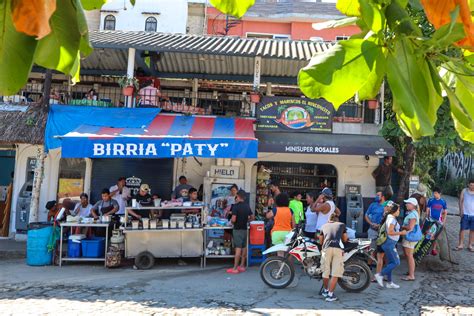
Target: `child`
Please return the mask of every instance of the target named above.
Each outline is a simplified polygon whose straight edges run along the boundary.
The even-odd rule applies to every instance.
[[[293,212],[295,219],[295,223],[297,224],[302,220],[304,220],[304,209],[303,204],[301,200],[302,198],[302,194],[298,192],[293,192],[292,197],[292,199],[289,204],[289,207]]]
[[[426,215],[427,218],[432,218],[445,224],[447,217],[447,205],[445,200],[441,198],[441,189],[436,186],[433,190],[433,197],[429,199],[427,204]],[[437,247],[437,243],[435,241],[433,245],[432,255],[438,255]]]

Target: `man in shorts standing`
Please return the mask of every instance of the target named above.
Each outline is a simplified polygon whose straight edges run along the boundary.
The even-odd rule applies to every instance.
[[[235,254],[233,267],[228,269],[226,273],[237,274],[246,271],[247,243],[247,238],[248,222],[253,220],[254,216],[249,206],[245,201],[246,195],[245,191],[239,190],[236,197],[236,203],[232,206],[231,211],[232,214],[231,221],[234,225],[232,235],[233,233],[233,243]]]
[[[337,213],[332,213],[327,223],[323,225],[321,230],[322,234],[319,236],[322,249],[321,266],[323,270],[323,284],[324,288],[321,294],[326,298],[326,301],[334,301],[338,298],[333,294],[339,277],[343,277],[344,270],[343,251],[343,242],[347,242],[348,238],[345,225],[337,221],[339,220]],[[332,276],[331,281],[329,281],[329,276]]]
[[[464,245],[464,233],[469,230],[469,235],[468,250],[474,253],[474,179],[470,179],[467,187],[461,193],[459,201],[459,208],[461,220],[460,226],[459,241],[458,245],[454,250],[459,250],[463,249]]]

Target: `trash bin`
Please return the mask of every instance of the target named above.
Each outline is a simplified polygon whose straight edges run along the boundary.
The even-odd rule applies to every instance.
[[[51,235],[53,231],[53,223],[47,222],[37,222],[28,224],[27,243],[27,257],[26,261],[28,265],[35,266],[51,265],[52,261],[52,257],[53,253],[48,251],[48,245]]]

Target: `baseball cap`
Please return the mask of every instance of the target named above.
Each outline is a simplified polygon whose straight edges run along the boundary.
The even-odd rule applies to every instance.
[[[326,188],[323,189],[321,193],[326,196],[328,197],[332,197],[333,195],[333,193],[331,189],[326,187]]]
[[[415,206],[418,206],[418,201],[414,198],[410,198],[406,200],[403,201],[406,203],[411,204]]]
[[[140,186],[140,190],[145,191],[149,191],[150,189],[148,184],[143,184]]]

